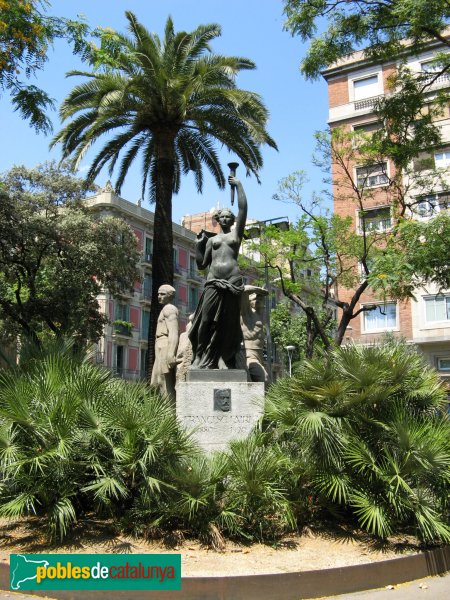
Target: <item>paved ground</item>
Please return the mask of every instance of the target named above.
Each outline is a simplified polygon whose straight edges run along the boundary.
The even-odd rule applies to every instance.
[[[345,594],[337,596],[329,597],[328,600],[425,600],[450,600],[450,572],[445,575],[427,578],[393,586],[393,589],[383,589],[358,592],[350,594]]]
[[[431,577],[395,586],[391,589],[386,589],[372,590],[334,596],[323,600],[450,600],[450,572],[443,576]],[[33,596],[24,594],[7,591],[0,591],[0,600],[42,600],[42,597]],[[114,592],[111,592],[111,598],[114,599]]]

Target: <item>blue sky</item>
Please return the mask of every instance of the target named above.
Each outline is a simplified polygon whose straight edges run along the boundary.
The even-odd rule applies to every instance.
[[[327,127],[327,89],[324,81],[306,82],[299,72],[299,64],[306,51],[306,46],[283,30],[282,2],[278,0],[86,0],[53,0],[50,14],[75,18],[79,14],[83,14],[91,27],[108,26],[123,32],[126,26],[124,10],[131,10],[148,29],[162,35],[167,15],[172,16],[176,30],[191,30],[200,24],[215,22],[222,26],[222,36],[213,41],[213,50],[224,54],[248,57],[256,63],[257,70],[242,73],[237,80],[239,87],[255,91],[261,95],[270,112],[269,132],[278,144],[279,152],[269,148],[263,150],[264,166],[260,173],[261,186],[252,178],[245,178],[242,167],[238,172],[242,177],[249,201],[249,216],[261,220],[287,215],[294,220],[297,214],[296,207],[274,201],[272,197],[281,178],[298,169],[307,171],[310,181],[305,188],[305,197],[322,188],[321,173],[310,163],[314,147],[314,132]],[[36,133],[11,110],[8,96],[4,95],[0,101],[2,114],[1,131],[5,149],[0,156],[0,171],[7,170],[15,164],[35,165],[46,160],[61,158],[58,146],[50,152],[48,147],[50,139]],[[45,89],[59,104],[68,92],[81,78],[65,78],[65,73],[71,69],[84,68],[77,57],[73,56],[67,43],[59,41],[49,55],[50,60],[34,82]],[[208,210],[219,203],[226,206],[229,202],[229,190],[219,190],[212,178],[206,176],[203,194],[198,194],[192,177],[188,175],[182,179],[180,193],[173,198],[173,219],[178,223],[184,214],[191,214]],[[129,174],[122,189],[122,197],[134,202],[140,197],[140,174],[138,165]],[[236,159],[225,151],[220,154],[225,172],[229,172],[226,163]],[[55,111],[52,115],[55,132],[60,128],[59,115]],[[102,186],[109,177],[106,170],[100,174],[97,183]],[[83,163],[82,169],[89,165],[89,153]],[[151,208],[145,199],[144,206]]]

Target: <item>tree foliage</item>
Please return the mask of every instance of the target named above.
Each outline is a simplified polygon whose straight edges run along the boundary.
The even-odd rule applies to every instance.
[[[303,41],[312,40],[307,55],[302,62],[301,70],[309,78],[319,77],[320,71],[344,56],[365,47],[364,54],[377,61],[389,60],[401,53],[406,39],[410,39],[417,55],[430,40],[439,40],[446,46],[450,45],[443,35],[450,18],[450,9],[446,0],[362,0],[349,0],[345,2],[338,0],[284,0],[284,9],[287,19],[284,27],[294,35],[299,35]],[[447,55],[445,69],[450,68],[450,61]],[[318,29],[325,29],[322,33],[318,34]],[[327,27],[323,27],[324,19]]]
[[[107,318],[100,310],[97,297],[105,285],[113,294],[121,289],[130,289],[137,277],[136,264],[138,258],[137,241],[129,226],[119,219],[111,218],[96,220],[81,202],[86,193],[85,182],[74,177],[69,169],[46,163],[34,169],[15,167],[1,177],[0,230],[0,317],[9,331],[23,334],[36,340],[47,332],[57,336],[74,336],[81,341],[99,339]]]
[[[310,202],[301,198],[305,175],[301,172],[296,172],[280,181],[279,189],[273,198],[283,201],[293,202],[298,206],[300,214],[296,223],[292,223],[288,231],[282,231],[274,227],[266,228],[260,250],[263,258],[271,267],[274,279],[279,279],[284,294],[303,311],[306,317],[306,355],[311,358],[316,338],[326,349],[334,344],[341,345],[345,331],[350,322],[362,312],[372,310],[371,306],[360,306],[360,298],[369,285],[368,275],[372,272],[373,260],[388,237],[385,233],[373,232],[366,228],[362,218],[362,229],[356,230],[352,218],[330,213],[326,206],[326,192],[314,195]],[[325,155],[322,164],[326,167],[341,147],[326,136],[318,135],[319,146]],[[354,203],[364,216],[363,195],[368,193],[358,189],[353,177],[353,170],[349,170],[347,174],[353,178],[345,183],[360,194],[359,202]],[[343,300],[340,295],[341,288],[353,289],[352,298]],[[337,308],[341,309],[339,320],[335,323]]]
[[[87,32],[87,25],[82,22],[48,15],[46,11],[49,5],[48,0],[1,0],[0,5],[0,89],[10,93],[13,106],[37,131],[50,132],[52,128],[51,123],[46,111],[54,106],[54,102],[44,90],[33,84],[26,83],[26,80],[35,75],[41,70],[48,59],[48,48],[58,38],[66,39],[73,43],[74,52],[81,53],[85,50],[84,36]]]

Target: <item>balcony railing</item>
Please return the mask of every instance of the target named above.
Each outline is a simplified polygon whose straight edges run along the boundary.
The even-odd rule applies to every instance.
[[[354,109],[356,110],[360,110],[369,108],[373,108],[377,102],[382,96],[380,95],[376,95],[378,96],[371,97],[364,99],[354,101]]]
[[[115,334],[123,336],[130,337],[132,336],[131,328],[125,325],[121,324],[115,324],[114,326],[114,330]]]
[[[201,276],[197,273],[193,271],[189,271],[187,276],[188,278],[189,279],[194,281],[198,283],[200,283],[203,281],[203,277]]]
[[[424,72],[419,74],[420,79],[426,84],[433,82],[432,85],[437,85],[446,84],[450,83],[450,73],[444,73],[436,77],[437,73],[426,73]]]

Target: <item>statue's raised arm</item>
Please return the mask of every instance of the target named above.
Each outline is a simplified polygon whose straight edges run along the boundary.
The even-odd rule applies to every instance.
[[[246,195],[241,182],[236,178],[234,176],[230,175],[228,179],[229,184],[237,189],[238,203],[238,214],[236,220],[236,226],[235,230],[240,244],[242,241],[246,223],[247,217],[247,200]]]

